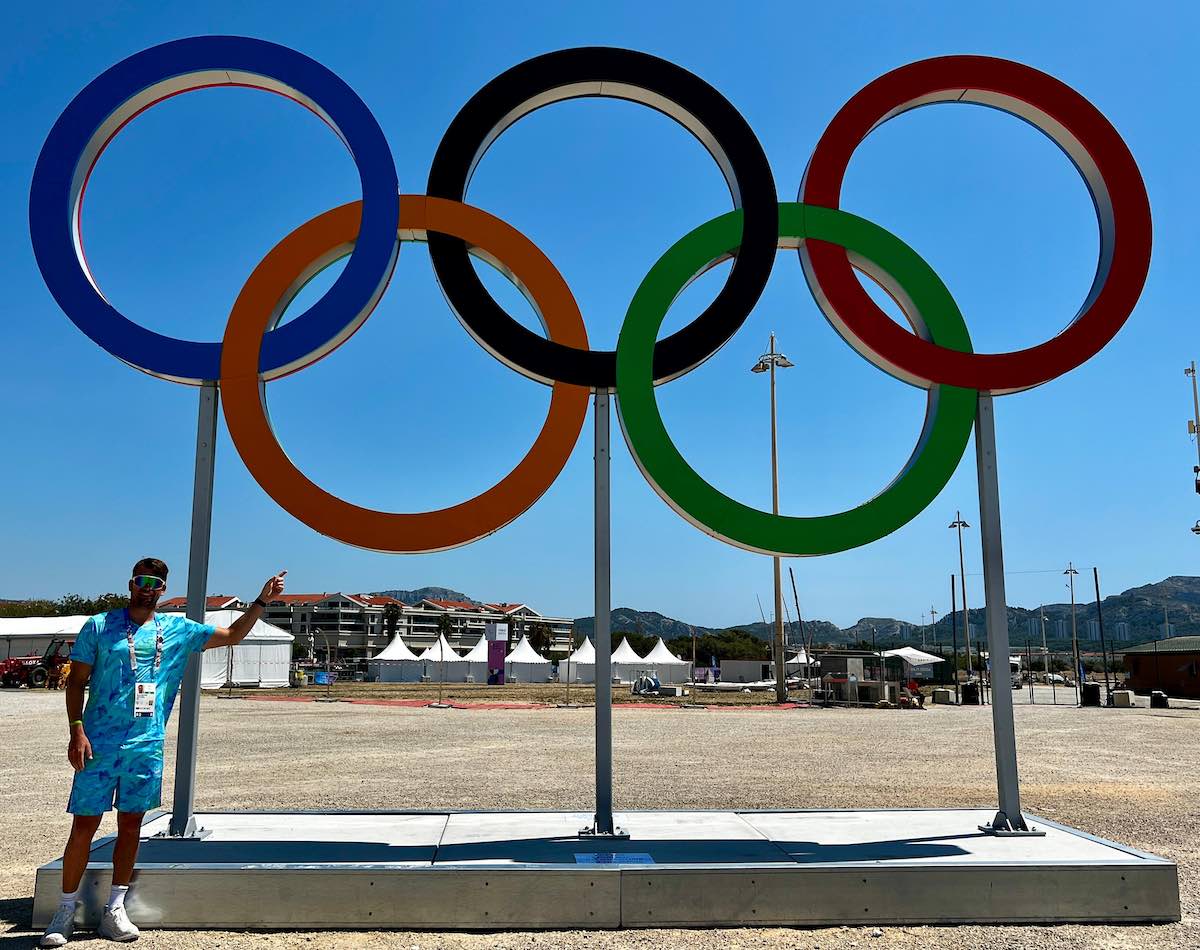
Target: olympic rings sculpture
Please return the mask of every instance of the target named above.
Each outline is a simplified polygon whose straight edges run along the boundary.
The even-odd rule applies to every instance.
[[[703,531],[747,550],[782,556],[821,555],[864,545],[895,530],[920,513],[946,485],[966,449],[980,392],[1003,394],[1035,387],[1074,368],[1099,352],[1130,317],[1147,277],[1152,243],[1150,205],[1138,167],[1118,132],[1088,100],[1058,80],[1023,64],[981,56],[942,56],[901,67],[874,80],[845,104],[823,133],[803,175],[797,203],[779,202],[767,157],[744,118],[717,90],[678,65],[641,52],[607,48],[563,49],[522,62],[486,84],[456,115],[434,154],[425,195],[400,195],[391,151],[374,117],[353,90],[327,68],[294,50],[257,39],[213,35],[173,41],[139,52],[105,71],[79,93],[55,122],[38,157],[31,186],[30,229],[35,258],[52,296],[77,327],[114,356],[149,374],[190,385],[219,381],[230,435],[253,477],[280,506],[316,530],[348,544],[388,552],[431,552],[470,543],[508,524],[535,503],[560,473],[582,432],[591,391],[616,391],[621,424],[632,454],[651,485],[669,505]],[[222,342],[195,342],[164,336],[132,322],[109,304],[86,266],[81,228],[82,202],[90,173],[110,140],[139,113],[173,95],[211,86],[246,86],[282,94],[316,113],[344,142],[359,171],[362,199],[318,215],[286,236],[255,268],[234,302]],[[438,282],[463,328],[502,363],[553,390],[547,420],[526,457],[490,490],[449,509],[415,513],[380,512],[350,504],[312,483],[288,458],[269,425],[263,383],[301,369],[331,353],[363,324],[388,286],[402,241],[426,240]],[[923,104],[955,101],[987,105],[1024,118],[1059,145],[1079,170],[1095,203],[1101,238],[1096,277],[1078,313],[1060,334],[1025,351],[975,354],[963,315],[933,269],[898,237],[839,208],[842,179],[858,144],[880,123]],[[916,449],[900,473],[870,501],[848,511],[815,517],[774,515],[739,503],[705,482],[676,450],[659,415],[653,389],[694,369],[720,349],[744,323],[766,286],[778,248],[796,248],[813,298],[837,333],[864,358],[888,374],[928,391],[926,419]],[[611,97],[644,104],[671,117],[696,137],[720,166],[734,209],[682,236],[651,268],[631,300],[615,352],[592,351],[578,304],[550,260],[517,230],[465,201],[472,174],[492,143],[512,124],[539,107],[578,97]],[[705,311],[682,330],[655,342],[671,303],[696,276],[728,258],[734,261],[723,288]],[[532,301],[547,337],[526,330],[493,299],[468,261],[472,254],[498,267]],[[345,269],[316,303],[288,324],[276,326],[299,289],[319,271],[347,255]],[[857,268],[895,298],[916,333],[906,332],[874,304],[854,276]]]

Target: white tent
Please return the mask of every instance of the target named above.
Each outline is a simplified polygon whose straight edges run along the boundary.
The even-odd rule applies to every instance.
[[[286,631],[260,620],[256,622],[245,640],[234,647],[232,677],[233,684],[274,688],[288,685],[293,636]],[[62,617],[0,618],[0,641],[4,646],[4,657],[44,652],[52,639],[63,638],[73,642],[89,616],[68,616]],[[229,647],[204,652],[202,666],[202,687],[210,689],[225,685],[229,672]],[[205,622],[218,627],[229,627],[242,611],[220,610],[206,613]]]
[[[930,668],[932,664],[944,662],[944,658],[910,647],[903,647],[881,653],[885,657],[899,657],[904,661],[906,675],[918,678],[925,678],[932,674]]]
[[[505,682],[534,683],[543,683],[548,681],[552,662],[537,653],[529,643],[527,636],[523,636],[516,646],[506,657],[505,666]]]
[[[466,674],[472,676],[475,683],[486,683],[488,675],[488,662],[489,642],[485,636],[480,636],[478,642],[461,658],[467,665]]]
[[[560,680],[564,683],[568,681],[574,683],[595,683],[595,648],[590,638],[585,638],[583,643],[571,654],[568,659],[559,661],[558,669]]]
[[[254,624],[245,639],[232,647],[221,647],[203,652],[201,688],[217,689],[231,682],[236,686],[254,686],[262,688],[288,687],[293,634],[265,622],[260,618]],[[228,628],[244,613],[240,610],[227,609],[206,612],[205,623],[218,627]],[[232,667],[229,659],[232,648]]]
[[[660,682],[666,684],[684,683],[689,680],[691,663],[681,659],[673,654],[666,645],[662,637],[659,637],[657,643],[647,655],[643,661],[646,668],[654,668]]]
[[[462,656],[453,650],[446,640],[444,634],[439,634],[438,641],[420,654],[419,659],[423,666],[423,675],[428,675],[433,682],[463,682],[468,671],[468,665]]]
[[[639,670],[647,668],[644,661],[628,643],[628,639],[625,637],[611,656],[611,664],[612,676],[622,683],[631,683]]]
[[[63,638],[73,641],[89,617],[85,616],[0,618],[0,643],[4,651],[0,659],[6,659],[10,656],[24,656],[32,653],[43,654],[53,639]]]
[[[382,682],[418,682],[424,665],[404,642],[400,635],[396,634],[388,645],[381,652],[370,659],[368,663],[368,674],[371,679]]]

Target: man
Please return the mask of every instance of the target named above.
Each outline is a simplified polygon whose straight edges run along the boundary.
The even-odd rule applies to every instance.
[[[117,807],[117,836],[113,851],[112,891],[98,930],[101,936],[118,941],[136,940],[140,932],[129,920],[124,905],[137,854],[143,813],[160,805],[165,727],[190,655],[208,649],[233,645],[245,638],[269,602],[283,592],[285,570],[267,580],[255,602],[228,628],[216,628],[173,614],[157,614],[154,609],[166,589],[167,565],[157,558],[145,558],[135,563],[129,583],[130,606],[88,618],[74,644],[65,696],[70,735],[67,755],[75,776],[67,811],[75,816],[63,858],[63,892],[59,908],[41,940],[41,947],[63,947],[72,935],[79,890],[93,839],[105,812]],[[84,709],[85,686],[89,692]]]

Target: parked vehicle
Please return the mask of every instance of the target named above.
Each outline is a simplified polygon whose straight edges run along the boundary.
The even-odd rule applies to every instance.
[[[52,640],[43,654],[33,654],[17,657],[12,657],[0,662],[0,687],[9,688],[18,688],[25,685],[31,688],[45,688],[49,682],[58,682],[61,667],[69,663],[71,641],[62,638]]]

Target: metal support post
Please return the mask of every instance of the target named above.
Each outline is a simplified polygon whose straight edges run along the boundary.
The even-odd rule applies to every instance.
[[[203,624],[205,615],[210,544],[218,402],[217,382],[207,382],[200,386],[188,575],[186,617]],[[172,811],[168,835],[179,838],[203,838],[209,833],[195,825],[194,810],[202,656],[197,653],[189,657],[182,681]]]
[[[957,630],[957,608],[955,603],[956,591],[956,578],[952,573],[950,579],[952,631],[953,644],[952,661],[953,681],[955,693],[955,703],[957,707],[961,702],[957,664],[957,651],[958,647]]]
[[[993,401],[991,393],[979,393],[975,431],[980,515],[980,529],[985,589],[985,623],[992,668],[992,711],[999,808],[991,824],[980,826],[982,830],[997,835],[1040,834],[1027,826],[1021,811],[1010,670],[1010,648],[1006,606]],[[1001,689],[994,688],[1000,663],[1004,674]]]
[[[1098,574],[1098,568],[1094,567],[1093,570],[1096,594],[1096,606],[1105,680],[1106,706],[1113,706],[1113,686],[1110,685],[1108,656],[1103,619]]]
[[[611,587],[610,502],[610,441],[609,394],[607,390],[597,390],[594,395],[595,465],[594,487],[595,495],[594,510],[595,684],[595,771],[596,803],[593,824],[581,830],[581,835],[614,838],[627,838],[629,834],[615,826],[613,814],[612,773]]]

